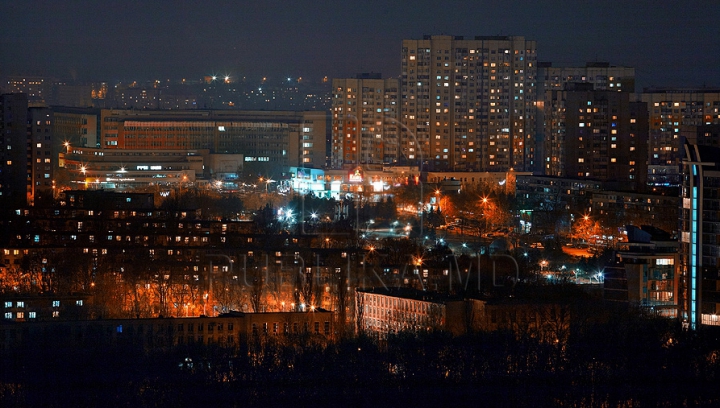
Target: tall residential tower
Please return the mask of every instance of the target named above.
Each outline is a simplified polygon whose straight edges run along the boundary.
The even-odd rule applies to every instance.
[[[380,74],[359,74],[353,79],[333,79],[331,167],[336,168],[361,166],[370,168],[404,161],[399,155],[399,145],[398,132],[401,126],[398,120],[398,79],[381,79]]]
[[[535,128],[536,43],[523,37],[458,37],[441,35],[425,37],[419,40],[404,40],[402,46],[401,95],[401,120],[405,126],[400,132],[400,154],[412,162],[422,164],[427,170],[447,170],[506,171],[510,169],[526,171],[532,170],[536,159],[533,133]]]

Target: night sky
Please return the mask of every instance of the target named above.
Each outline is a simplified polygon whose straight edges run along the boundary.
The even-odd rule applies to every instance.
[[[197,79],[205,75],[300,77],[313,79],[351,76],[358,72],[380,72],[385,76],[399,76],[401,40],[421,38],[423,34],[478,35],[517,35],[538,41],[538,59],[560,65],[583,65],[587,61],[606,61],[612,64],[635,67],[638,89],[648,86],[720,86],[720,3],[715,0],[687,1],[654,1],[636,0],[614,1],[556,0],[508,1],[418,0],[410,2],[370,0],[360,1],[293,0],[269,1],[126,0],[120,1],[0,0],[0,75],[31,74],[84,81],[96,80]]]

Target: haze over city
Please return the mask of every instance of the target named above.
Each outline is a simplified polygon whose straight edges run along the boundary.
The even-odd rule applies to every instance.
[[[636,67],[638,88],[716,85],[720,57],[716,45],[720,9],[715,1],[677,2],[635,1],[630,2],[612,1],[415,1],[320,2],[312,1],[215,1],[201,4],[193,1],[91,2],[4,1],[0,2],[0,73],[5,75],[32,74],[84,81],[105,81],[195,78],[207,75],[302,77],[313,79],[325,77],[348,77],[358,72],[380,72],[386,77],[394,77],[400,74],[398,55],[402,39],[421,38],[423,34],[520,36],[537,41],[539,61],[551,61],[556,65],[581,65],[589,61],[607,61],[613,64]]]
[[[0,1],[0,407],[151,407],[244,406],[551,407],[720,406],[720,66],[718,1],[365,1]]]

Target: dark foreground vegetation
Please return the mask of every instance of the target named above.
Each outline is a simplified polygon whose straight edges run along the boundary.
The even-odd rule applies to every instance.
[[[720,341],[715,331],[685,332],[671,320],[643,316],[633,311],[605,307],[588,309],[583,317],[576,312],[566,344],[542,344],[532,338],[507,332],[474,333],[456,338],[442,333],[419,335],[402,333],[380,342],[364,336],[349,336],[328,345],[313,338],[258,337],[249,339],[238,350],[207,345],[183,346],[147,351],[131,345],[109,347],[102,343],[84,344],[57,339],[41,339],[18,350],[4,350],[0,364],[0,407],[138,407],[359,406],[407,406],[422,407],[467,406],[639,407],[720,406]]]

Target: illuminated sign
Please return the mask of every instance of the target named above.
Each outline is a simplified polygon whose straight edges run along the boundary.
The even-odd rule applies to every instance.
[[[356,167],[358,168],[352,169],[348,175],[348,182],[355,183],[362,183],[364,178],[363,175],[363,171],[361,167]]]

